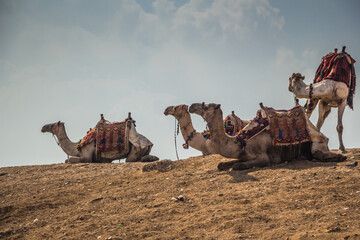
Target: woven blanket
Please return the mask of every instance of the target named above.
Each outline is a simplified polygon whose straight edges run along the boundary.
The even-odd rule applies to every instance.
[[[96,132],[96,140],[97,150],[98,154],[102,152],[105,152],[114,150],[118,150],[120,154],[121,154],[128,151],[127,147],[126,141],[128,141],[128,136],[126,136],[126,121],[120,122],[110,122],[102,120],[100,120],[96,126],[97,131]]]
[[[128,136],[126,136],[126,120],[122,122],[111,122],[101,119],[94,128],[87,132],[87,134],[78,144],[78,149],[80,149],[91,142],[96,141],[97,153],[106,152],[116,150],[118,150],[120,155],[128,153],[128,144],[125,143],[128,141]]]
[[[317,83],[325,79],[329,79],[337,81],[344,82],[349,88],[349,93],[347,101],[348,106],[353,110],[353,96],[355,92],[356,82],[356,78],[354,66],[355,61],[349,54],[345,52],[339,53],[330,53],[323,57],[322,61],[319,66],[316,72],[313,82]]]
[[[271,135],[273,139],[273,144],[276,146],[287,145],[291,145],[298,144],[304,142],[311,141],[310,135],[307,129],[307,125],[305,113],[301,106],[296,106],[288,111],[284,110],[275,110],[272,108],[265,108],[266,113],[269,121]]]

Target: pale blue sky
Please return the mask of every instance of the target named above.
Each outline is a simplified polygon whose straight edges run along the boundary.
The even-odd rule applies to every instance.
[[[347,46],[347,50],[355,60],[359,61],[360,53],[360,1],[342,1],[326,0],[321,1],[255,0],[210,1],[206,0],[170,1],[165,0],[143,1],[97,1],[1,0],[0,5],[0,132],[0,167],[7,166],[62,163],[66,156],[49,134],[44,134],[39,131],[44,124],[61,120],[66,123],[67,133],[71,140],[77,141],[83,137],[88,129],[96,124],[102,112],[109,121],[122,121],[130,110],[137,123],[137,130],[154,142],[152,154],[157,155],[162,159],[175,159],[174,140],[174,117],[164,117],[163,112],[168,105],[189,104],[202,101],[220,103],[225,114],[233,110],[243,119],[253,119],[260,101],[279,110],[293,107],[293,96],[288,91],[288,78],[295,71],[305,75],[307,84],[312,80],[323,55],[337,47]],[[360,100],[357,88],[354,103],[354,112],[347,108],[344,117],[344,142],[346,147],[360,147],[360,140],[354,133],[360,133]],[[338,148],[336,128],[337,113],[333,110],[322,130],[330,139],[330,148]],[[182,136],[177,137],[180,158],[200,155],[199,151],[182,149]],[[196,129],[201,132],[206,124],[197,116],[192,116]],[[317,114],[310,119],[316,124]]]

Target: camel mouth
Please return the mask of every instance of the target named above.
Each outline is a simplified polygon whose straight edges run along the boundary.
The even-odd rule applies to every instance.
[[[170,106],[166,108],[164,112],[164,115],[167,116],[171,114],[173,114],[174,110],[174,106]]]
[[[195,113],[201,108],[198,108],[202,105],[198,103],[195,103],[191,105],[188,110],[190,113]],[[201,109],[202,111],[202,108]]]
[[[42,133],[49,132],[51,131],[52,127],[53,124],[46,124],[48,125],[44,125],[41,130]]]

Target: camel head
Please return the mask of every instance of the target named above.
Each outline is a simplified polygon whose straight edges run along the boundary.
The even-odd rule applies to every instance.
[[[305,78],[305,76],[304,76],[299,73],[293,73],[291,77],[289,79],[289,85],[288,89],[290,92],[294,92],[295,89],[299,87],[305,87],[305,83],[303,81]]]
[[[203,117],[205,121],[209,122],[210,121],[212,120],[216,113],[218,113],[219,109],[221,112],[220,106],[222,105],[213,103],[208,104],[200,103],[195,103],[190,106],[189,111],[190,113],[194,113],[199,115]],[[221,113],[222,115],[222,112]]]
[[[177,119],[181,117],[187,112],[188,112],[188,105],[182,104],[183,105],[174,106],[170,106],[165,109],[164,114],[164,115],[169,116],[167,115],[172,115]]]
[[[49,132],[55,134],[55,135],[58,134],[60,128],[64,126],[64,123],[60,121],[55,123],[45,125],[42,127],[41,132],[46,133],[44,132]]]

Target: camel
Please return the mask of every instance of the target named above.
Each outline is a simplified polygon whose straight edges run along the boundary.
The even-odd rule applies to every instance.
[[[63,122],[59,122],[48,124],[43,126],[41,132],[47,132],[51,133],[56,136],[58,140],[58,144],[69,157],[65,162],[68,163],[89,163],[93,162],[106,163],[110,163],[114,160],[119,159],[126,158],[126,162],[151,162],[160,159],[155,156],[149,155],[150,152],[153,145],[150,141],[140,134],[137,133],[134,124],[134,120],[130,119],[127,123],[127,130],[129,134],[129,140],[127,144],[129,144],[129,151],[124,155],[119,155],[119,152],[116,150],[102,154],[100,158],[96,156],[96,147],[93,142],[86,145],[79,150],[77,142],[72,142],[68,137],[66,133],[65,127]]]
[[[183,104],[183,105],[174,106],[170,106],[165,109],[164,115],[168,116],[169,115],[173,115],[179,123],[182,135],[186,143],[193,148],[197,150],[202,152],[203,156],[206,156],[215,153],[211,144],[211,140],[208,139],[203,136],[203,133],[197,132],[196,131],[193,126],[189,111],[188,110],[188,105]]]
[[[299,73],[293,73],[289,80],[289,91],[294,93],[297,98],[307,98],[307,116],[310,117],[317,104],[319,103],[318,115],[318,120],[316,126],[319,131],[328,115],[330,114],[332,108],[338,108],[338,120],[336,129],[338,133],[339,145],[339,150],[342,154],[346,152],[344,145],[342,136],[343,132],[343,124],[342,120],[345,108],[347,103],[352,110],[353,106],[352,102],[355,89],[355,72],[353,66],[354,60],[345,53],[345,47],[344,47],[341,55],[338,54],[336,48],[334,53],[330,53],[322,59],[333,57],[343,57],[349,64],[346,70],[342,68],[341,70],[335,69],[342,73],[347,71],[348,73],[344,75],[349,84],[347,85],[345,82],[328,78],[322,76],[327,74],[322,72],[322,65],[320,65],[315,78],[318,82],[308,85],[304,83],[305,76],[303,76]],[[333,76],[338,77],[339,73],[337,73],[338,75],[329,75],[329,77]]]
[[[165,116],[171,115],[175,117],[179,123],[182,134],[186,144],[195,149],[202,152],[203,156],[206,156],[212,154],[216,154],[211,144],[211,140],[205,137],[203,133],[196,132],[192,124],[192,121],[188,109],[188,105],[183,104],[176,106],[170,106],[165,109],[164,114]],[[237,132],[250,121],[242,120],[235,115],[234,111],[231,112],[224,121],[224,126],[228,134],[232,134]]]
[[[313,153],[313,157],[315,157],[322,161],[343,161],[344,159],[342,155],[329,152],[327,146],[327,138],[313,127],[309,129],[311,137],[314,137],[312,147],[305,143],[300,145],[300,153],[298,152],[289,153],[291,149],[287,152],[283,148],[274,147],[269,131],[267,131],[265,127],[264,130],[255,135],[244,143],[240,144],[236,142],[236,137],[225,134],[223,130],[222,121],[222,111],[219,104],[206,104],[196,103],[191,105],[189,109],[190,113],[194,113],[202,116],[207,123],[212,134],[212,144],[216,152],[217,153],[227,158],[235,158],[236,160],[219,163],[218,168],[220,170],[225,170],[231,168],[235,170],[240,170],[255,167],[263,167],[281,163],[286,161],[290,161],[293,158],[300,157],[311,158],[311,153]],[[262,122],[253,120],[249,124],[244,127],[242,131],[246,131],[258,126]],[[264,111],[259,110],[260,118],[266,118]]]

